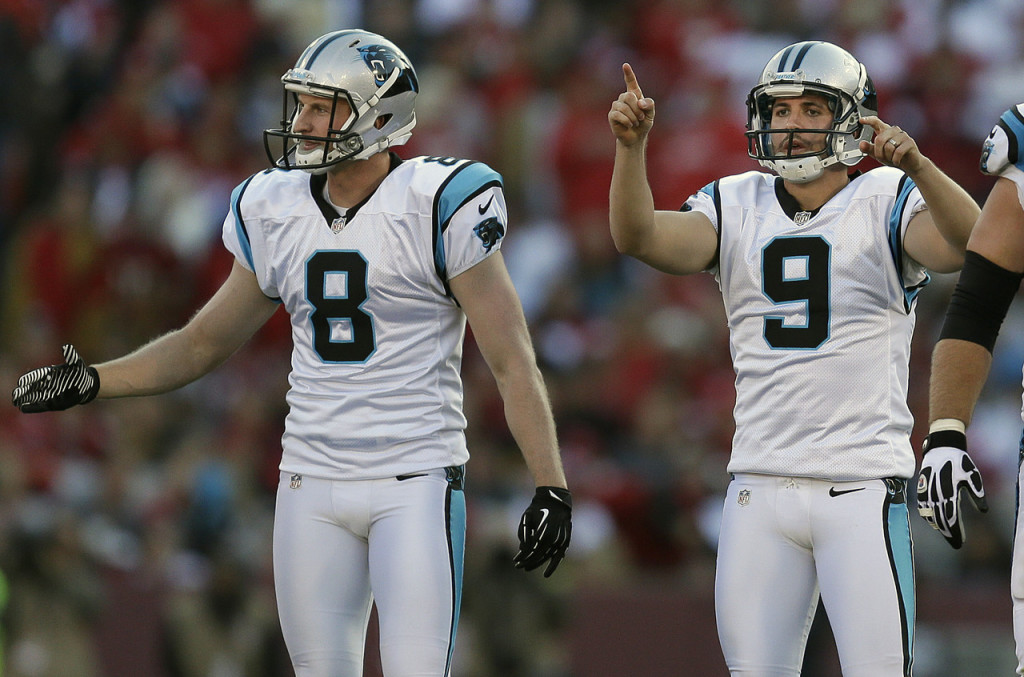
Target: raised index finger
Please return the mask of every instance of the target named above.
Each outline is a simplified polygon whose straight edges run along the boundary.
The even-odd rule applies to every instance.
[[[876,116],[864,116],[860,118],[860,122],[872,128],[876,134],[879,134],[889,127],[889,126]]]
[[[644,99],[643,95],[634,72],[629,63],[624,63],[622,67],[626,88],[628,92],[635,94],[638,99]]]

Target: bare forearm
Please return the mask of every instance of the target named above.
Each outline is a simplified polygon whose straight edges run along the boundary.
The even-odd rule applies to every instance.
[[[100,377],[99,397],[107,398],[149,395],[171,391],[192,382],[217,367],[250,338],[279,307],[262,293],[252,273],[235,263],[227,280],[208,302],[183,328],[166,334],[124,357],[95,366]]]
[[[202,350],[185,329],[179,329],[159,337],[128,355],[105,363],[94,365],[100,377],[99,398],[112,398],[150,395],[168,392],[188,384],[206,374],[228,357]]]
[[[973,228],[981,210],[976,201],[960,186],[943,172],[932,162],[925,158],[920,169],[908,175],[915,182],[929,208],[934,224],[943,237],[962,254],[965,250]]]
[[[957,339],[942,339],[936,346],[933,354],[930,390],[930,406],[929,417],[930,421],[949,418],[956,419],[969,425],[975,407],[991,367],[992,357],[986,348],[976,343]]]
[[[567,484],[560,458],[555,426],[547,393],[540,373],[536,366],[528,364],[521,370],[513,370],[504,376],[496,374],[499,391],[503,399],[507,424],[523,455],[536,486],[553,486],[566,488]]]

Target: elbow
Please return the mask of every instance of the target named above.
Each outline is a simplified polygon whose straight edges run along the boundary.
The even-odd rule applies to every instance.
[[[532,349],[525,349],[505,357],[509,358],[490,365],[499,392],[503,400],[507,400],[514,392],[534,390],[543,382],[543,377]]]
[[[925,266],[933,272],[941,274],[950,274],[959,272],[964,264],[966,252],[966,248],[962,249],[956,246],[950,245],[946,250],[940,254],[933,257]]]
[[[963,260],[962,258],[957,261],[953,261],[942,264],[938,264],[932,267],[931,268],[932,272],[943,274],[951,274],[959,272],[961,269],[963,264]]]
[[[627,239],[620,237],[616,237],[613,232],[612,240],[616,250],[619,254],[628,255],[632,255],[632,248],[630,243]]]
[[[620,254],[638,258],[642,255],[642,239],[622,229],[612,227],[612,238],[616,251]]]
[[[178,331],[182,343],[181,360],[183,373],[188,383],[196,380],[213,370],[229,356],[231,352],[226,352],[210,334],[190,324]]]

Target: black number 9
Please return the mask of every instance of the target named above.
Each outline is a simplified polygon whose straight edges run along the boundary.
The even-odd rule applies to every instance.
[[[786,326],[782,317],[766,316],[764,322],[764,336],[769,345],[777,349],[817,349],[830,337],[829,281],[830,277],[830,246],[822,237],[778,237],[762,250],[763,292],[773,303],[780,304],[803,302],[806,306],[806,326]],[[787,275],[785,268],[786,260],[804,259],[805,265],[801,276]]]

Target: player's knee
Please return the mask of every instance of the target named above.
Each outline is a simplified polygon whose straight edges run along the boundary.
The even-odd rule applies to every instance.
[[[296,677],[334,677],[338,675],[361,675],[363,671],[363,663],[362,656],[356,657],[349,655],[340,658],[336,657],[326,658],[322,657],[318,660],[300,660],[292,659],[294,672]]]
[[[450,663],[450,642],[424,639],[420,641],[410,640],[388,643],[382,641],[380,645],[381,659],[383,671],[388,677],[447,677]]]

